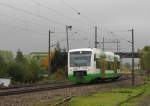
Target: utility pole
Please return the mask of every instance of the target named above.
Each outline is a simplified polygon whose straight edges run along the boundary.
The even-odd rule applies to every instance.
[[[48,74],[50,77],[51,73],[51,64],[50,60],[51,56],[51,31],[49,29],[49,35],[48,48]]]
[[[95,26],[95,48],[97,48],[97,42],[98,44],[97,39],[97,26]]]
[[[117,42],[117,54],[119,51],[119,43],[120,43],[118,39],[117,40],[116,44]]]
[[[133,27],[130,31],[132,32],[132,86],[134,86],[134,82],[135,78],[134,73],[134,64],[135,66],[134,61],[134,31]]]
[[[134,60],[134,29],[132,28],[131,30],[127,30],[132,32],[132,42],[128,41],[128,42],[132,44],[132,86],[134,86],[134,82],[135,78],[134,73],[134,65],[135,67]]]
[[[103,48],[103,52],[105,50],[104,43],[105,43],[104,40],[104,36],[103,38],[103,42],[102,40]]]
[[[67,47],[67,54],[69,51],[69,42],[68,33],[68,29],[70,29],[71,31],[72,27],[73,26],[67,26],[66,24],[66,35]]]
[[[68,35],[68,26],[66,24],[66,34],[67,46],[67,54],[69,50],[69,46]]]

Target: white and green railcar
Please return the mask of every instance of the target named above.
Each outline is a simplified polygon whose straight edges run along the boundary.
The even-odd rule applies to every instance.
[[[80,48],[82,49],[77,49],[69,50],[68,55],[68,76],[69,80],[70,80],[75,83],[86,83],[90,82],[94,80],[101,79],[101,80],[110,79],[114,79],[119,77],[120,75],[120,57],[112,52],[105,52],[99,49],[93,48],[94,49],[88,48]]]

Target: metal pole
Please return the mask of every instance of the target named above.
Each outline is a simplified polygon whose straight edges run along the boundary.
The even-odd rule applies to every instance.
[[[117,40],[117,52],[119,52],[119,43],[120,43],[118,39]]]
[[[66,24],[66,34],[67,46],[67,54],[69,50],[69,46],[68,35],[68,26]]]
[[[97,26],[95,26],[95,48],[97,48]]]
[[[102,40],[103,46],[103,52],[105,50],[104,45],[105,41],[104,43],[104,36],[103,38],[103,42]]]
[[[132,86],[134,86],[134,29],[130,30],[132,31]]]
[[[51,43],[51,31],[49,29],[49,39],[48,43],[49,41],[48,46],[48,74],[50,77],[51,73],[51,65],[50,58],[51,54],[50,56],[51,52],[50,50],[51,48],[50,49]]]

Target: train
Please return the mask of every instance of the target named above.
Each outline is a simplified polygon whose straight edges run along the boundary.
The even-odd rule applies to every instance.
[[[120,69],[120,56],[115,54],[116,53],[111,52],[107,52],[100,50],[102,49],[92,48],[80,48],[78,49],[73,49],[68,51],[68,78],[71,82],[76,83],[89,83],[93,81],[99,80],[104,81],[110,79],[116,79],[120,77],[121,76]]]

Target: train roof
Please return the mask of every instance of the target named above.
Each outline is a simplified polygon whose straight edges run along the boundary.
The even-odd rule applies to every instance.
[[[77,49],[73,49],[69,50],[69,52],[82,51],[93,51],[93,49],[91,48],[81,48]]]
[[[69,50],[69,52],[80,51],[103,51],[101,49],[93,48],[81,48],[77,49],[73,49]]]
[[[104,54],[108,56],[115,57],[118,59],[120,59],[120,56],[115,54],[116,53],[110,52],[105,52],[100,49],[94,48],[79,48],[77,49],[73,49],[69,50],[69,52],[82,51],[93,51],[97,54]]]
[[[113,56],[116,55],[112,52],[103,52],[107,55]]]

